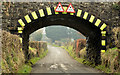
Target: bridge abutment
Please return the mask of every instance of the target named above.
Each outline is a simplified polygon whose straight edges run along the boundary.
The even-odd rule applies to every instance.
[[[101,40],[100,42],[101,38],[100,39],[101,35],[95,34],[96,33],[92,34],[93,37],[90,36],[86,38],[87,42],[85,43],[87,44],[86,47],[87,54],[86,55],[87,58],[86,59],[91,62],[95,64],[96,65],[101,64]]]
[[[22,35],[22,42],[23,40],[22,45],[22,49],[25,55],[24,57],[25,57],[26,62],[30,59],[29,50],[28,52],[29,48],[29,35],[25,33]]]

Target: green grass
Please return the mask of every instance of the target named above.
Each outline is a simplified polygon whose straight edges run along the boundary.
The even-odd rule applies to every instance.
[[[65,46],[61,46],[61,48],[65,49],[69,54],[71,56],[77,61],[82,64],[90,66],[102,71],[104,71],[106,73],[111,73],[111,72],[110,68],[106,67],[104,66],[106,65],[101,65],[103,64],[96,66],[94,65],[96,64],[92,64],[92,63],[88,61],[83,58],[77,58],[74,52],[72,51],[73,47],[72,46],[68,46],[68,48]],[[116,47],[114,48],[112,48],[110,52],[110,50],[107,50],[105,53],[106,56],[110,56],[110,53],[112,55],[111,59],[115,58],[115,57],[117,53],[118,52],[114,50],[119,49]],[[120,73],[114,73],[114,75],[120,75]],[[112,54],[111,52],[112,50]]]
[[[104,71],[106,73],[110,73],[112,71],[110,69],[105,67],[105,65],[99,65],[95,67],[96,69]]]
[[[74,46],[67,46],[69,47],[63,46],[61,46],[62,48],[66,50],[69,54],[70,56],[74,57],[74,52],[72,51],[73,47]]]
[[[119,48],[115,47],[113,48],[111,49],[113,50],[117,49]]]
[[[57,45],[55,45],[57,44],[48,43],[46,43],[55,47],[61,47]]]
[[[46,43],[49,45],[51,45],[51,43]]]
[[[120,71],[119,73],[114,73],[114,75],[120,75]]]
[[[112,61],[115,61],[116,59],[115,58],[118,56],[118,51],[117,50],[120,50],[116,47],[107,50],[104,54],[101,55],[102,56],[102,62],[104,62],[104,64],[101,64],[101,65],[96,66],[96,68],[101,70],[107,73],[114,73],[115,70],[115,68],[114,68],[115,66],[114,65],[116,65],[116,63]],[[109,66],[106,66],[104,64],[110,65]],[[105,62],[105,61],[108,61],[108,62]],[[116,69],[116,71],[118,70]],[[117,75],[118,73],[116,74]],[[110,62],[108,63],[108,62]],[[120,74],[120,73],[119,73]]]
[[[82,64],[87,65],[93,67],[94,67],[97,69],[104,71],[107,73],[111,72],[110,71],[110,69],[105,67],[106,66],[98,65],[100,66],[96,66],[96,68],[94,63],[93,65],[92,63],[88,61],[83,58],[78,58],[74,52],[72,51],[73,47],[72,46],[68,46],[68,48],[64,46],[60,46],[63,48],[68,52],[71,57],[72,57],[77,61]]]
[[[52,43],[53,46],[58,47],[60,46],[53,44]]]
[[[29,60],[29,63],[30,61],[33,65],[34,64],[39,60],[40,60],[40,57],[35,57]],[[31,65],[32,64],[30,64],[30,65]]]
[[[42,53],[39,57],[35,57],[29,60],[28,62],[29,62],[33,64],[34,64],[39,60],[46,56],[48,52],[48,50],[46,50],[46,51]],[[28,64],[29,64],[30,63],[28,63]]]
[[[83,63],[85,59],[79,58],[76,57],[75,60],[82,64],[83,64]]]
[[[73,46],[68,46],[68,48],[64,47],[64,49],[68,52],[71,57],[72,57],[77,61],[82,64],[91,66],[92,67],[96,66],[94,65],[96,64],[90,64],[93,62],[90,62],[83,58],[78,58],[73,50]]]
[[[21,66],[23,67],[19,69],[17,73],[30,73],[32,69],[32,67],[28,65],[24,64],[26,65]]]
[[[35,57],[29,60],[28,63],[27,63],[20,68],[17,73],[30,73],[32,69],[32,67],[31,66],[35,64],[36,64],[36,62],[46,56],[48,52],[48,50],[47,50],[41,54],[40,57]]]
[[[60,46],[63,48],[68,52],[71,57],[72,57],[77,61],[82,64],[85,64],[83,62],[86,60],[82,58],[78,58],[73,50],[73,46],[68,46],[68,48],[65,46]],[[87,62],[86,61],[86,63],[87,63]]]

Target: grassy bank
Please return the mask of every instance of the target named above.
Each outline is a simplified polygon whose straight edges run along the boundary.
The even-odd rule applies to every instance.
[[[17,73],[15,72],[19,70],[18,69],[21,65],[22,67],[25,61],[24,54],[24,52],[22,50],[22,45],[20,39],[19,40],[20,37],[16,35],[10,34],[10,33],[6,31],[2,31],[2,38],[1,36],[2,42],[1,40],[2,44],[1,42],[2,52],[2,58],[1,65],[2,73]]]
[[[79,62],[79,63],[84,64],[83,62],[86,60],[82,58],[78,58],[73,50],[73,46],[67,46],[69,47],[65,46],[60,46],[67,51],[69,55]],[[86,61],[85,63],[87,63]]]
[[[73,51],[73,46],[61,46],[62,48],[66,50],[69,54],[71,56],[77,61],[82,64],[87,65],[102,71],[106,73],[114,73],[114,75],[120,75],[119,66],[120,68],[119,64],[120,66],[120,61],[118,62],[117,60],[116,62],[117,52],[118,49],[117,48],[113,48],[108,50],[104,53],[101,53],[102,64],[101,64],[97,66],[93,65],[95,64],[90,64],[92,63],[86,60],[85,59],[84,57],[78,58],[75,53],[75,51]],[[82,55],[80,56],[84,56],[86,53],[85,52],[86,50],[84,49],[86,48],[82,49],[80,54]]]
[[[1,64],[2,73],[31,73],[29,72],[33,69],[32,68],[31,66],[35,64],[38,60],[42,59],[47,53],[47,44],[46,42],[38,41],[33,41],[29,42],[29,48],[28,52],[30,60],[29,60],[27,64],[25,64],[25,54],[23,50],[22,49],[22,45],[21,38],[19,36],[15,35],[12,34],[6,31],[2,31],[2,34],[3,32],[1,39],[3,40],[1,42],[2,46],[1,44],[2,50],[2,55],[1,53],[2,57],[1,62],[0,66]]]
[[[19,69],[17,73],[30,73],[32,69],[32,67],[35,63],[36,65],[36,62],[46,56],[48,52],[48,50],[46,50],[46,51],[42,53],[39,57],[35,57],[29,60],[27,64],[25,64],[20,68]]]
[[[22,67],[21,66],[17,72],[18,73],[25,73],[29,74],[31,72],[32,68],[33,65],[37,63],[36,62],[46,56],[48,52],[47,47],[47,43],[46,42],[38,41],[30,41],[29,44],[30,45],[29,48],[30,60],[26,62],[28,63],[24,64]]]

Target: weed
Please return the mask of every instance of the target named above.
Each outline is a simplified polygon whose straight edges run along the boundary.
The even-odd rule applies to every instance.
[[[44,53],[39,56],[41,57],[35,57],[29,60],[27,64],[25,64],[19,69],[17,73],[30,73],[32,69],[32,65],[36,64],[36,62],[44,57],[45,57],[48,52],[48,50],[44,51],[46,52],[42,52]]]
[[[21,66],[23,67],[19,69],[17,73],[30,73],[32,69],[32,67],[28,65],[24,64],[26,65]]]

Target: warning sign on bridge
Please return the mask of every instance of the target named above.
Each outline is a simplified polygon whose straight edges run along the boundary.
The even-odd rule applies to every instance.
[[[70,3],[66,11],[67,12],[71,13],[75,13],[75,11],[71,3]]]
[[[64,10],[60,2],[59,3],[56,8],[55,11],[58,12],[64,12]]]

